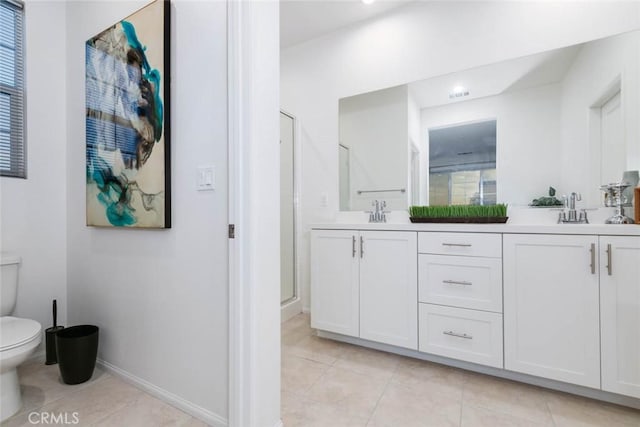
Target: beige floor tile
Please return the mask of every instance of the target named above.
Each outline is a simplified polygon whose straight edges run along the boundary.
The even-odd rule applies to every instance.
[[[594,400],[557,392],[553,393],[549,393],[548,406],[556,426],[560,427],[599,426],[615,427],[619,426],[640,427],[640,410],[633,409],[610,404]]]
[[[329,369],[330,365],[323,364],[315,361],[295,356],[287,355],[282,355],[281,372],[282,377],[281,386],[283,391],[301,394],[305,392]]]
[[[312,330],[310,326],[310,315],[305,313],[301,313],[281,324],[282,333],[286,333],[294,331],[299,332],[307,332],[311,335]]]
[[[413,388],[391,382],[387,387],[374,412],[368,426],[373,427],[436,427],[459,426],[461,410],[461,400],[446,395],[428,392],[420,392]]]
[[[92,378],[88,381],[84,383],[76,385],[68,385],[63,382],[60,376],[58,365],[45,365],[43,362],[37,361],[27,363],[19,368],[19,376],[23,400],[23,407],[21,411],[27,411],[31,409],[38,408],[67,396],[102,379],[110,376],[98,368],[95,369]]]
[[[480,374],[469,373],[463,388],[463,404],[487,409],[545,425],[554,425],[546,403],[549,392],[541,388]]]
[[[391,380],[394,383],[401,384],[424,393],[430,392],[440,394],[445,394],[456,399],[461,399],[462,395],[463,385],[466,377],[462,370],[430,362],[407,358],[403,358],[399,363],[397,368]]]
[[[345,349],[345,350],[334,364],[334,366],[360,373],[382,380],[387,380],[392,377],[402,357],[396,355],[361,347],[352,346]]]
[[[138,398],[143,392],[133,387],[114,377],[110,376],[87,386],[58,400],[46,405],[39,410],[52,413],[72,413],[77,412],[80,421],[80,425],[92,425],[115,412],[123,408],[128,404]]]
[[[133,426],[140,427],[181,426],[191,417],[187,414],[145,393],[141,393],[135,397],[124,407],[109,415],[95,424],[95,426],[102,427],[112,427]]]
[[[208,427],[208,425],[202,421],[198,419],[193,417],[189,417],[180,427]]]
[[[315,336],[309,336],[294,344],[284,346],[282,351],[284,354],[297,356],[318,362],[332,365],[336,361],[349,345],[331,340],[322,338]]]
[[[369,417],[376,405],[385,388],[386,382],[372,377],[336,367],[332,367],[306,392],[306,397],[313,401],[333,405],[346,415],[365,418]]]
[[[461,424],[462,427],[544,427],[548,424],[541,424],[528,420],[517,418],[513,416],[484,408],[476,407],[469,405],[463,405],[462,411]]]
[[[325,403],[312,401],[301,396],[283,393],[282,400],[282,411],[281,416],[285,427],[365,427],[368,419],[351,413],[338,404]]]

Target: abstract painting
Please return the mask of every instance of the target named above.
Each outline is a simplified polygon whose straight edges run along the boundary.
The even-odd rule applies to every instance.
[[[171,228],[170,203],[169,86],[169,20],[170,1],[157,0],[88,40],[86,46],[86,216],[88,226],[147,228]]]

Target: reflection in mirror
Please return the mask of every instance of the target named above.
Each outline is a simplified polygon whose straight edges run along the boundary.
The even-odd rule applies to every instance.
[[[547,194],[549,186],[556,188],[559,196],[575,192],[583,194],[582,208],[602,206],[600,184],[621,180],[624,170],[640,170],[640,82],[640,31],[635,31],[607,38],[341,99],[339,103],[340,137],[340,210],[369,210],[372,200],[386,200],[390,210],[405,210],[410,204],[495,204],[526,205],[534,199]],[[471,148],[455,147],[455,137],[445,135],[484,126],[492,128],[492,134],[482,136],[485,146]],[[464,163],[475,163],[477,167],[465,167]],[[474,159],[481,151],[485,157]],[[493,157],[487,157],[492,145]]]
[[[480,122],[455,125],[428,130],[429,160],[429,204],[434,205],[496,205],[496,120],[489,120]]]

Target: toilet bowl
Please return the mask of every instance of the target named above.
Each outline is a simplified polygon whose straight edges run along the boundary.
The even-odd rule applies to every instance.
[[[17,299],[18,277],[18,268],[21,261],[19,257],[5,253],[0,253],[0,378],[0,422],[5,420],[19,411],[22,405],[22,401],[17,369],[35,350],[41,342],[41,326],[38,321],[10,316],[15,307]]]
[[[41,325],[33,320],[6,316],[0,318],[0,406],[1,422],[18,412],[22,405],[21,393],[17,371],[17,367],[21,364],[31,355],[41,342]]]

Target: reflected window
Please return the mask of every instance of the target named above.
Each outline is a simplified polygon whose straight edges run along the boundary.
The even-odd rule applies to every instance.
[[[493,205],[497,203],[496,182],[496,119],[478,122],[444,127],[429,130],[429,205]]]

